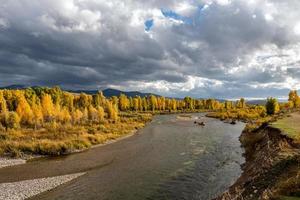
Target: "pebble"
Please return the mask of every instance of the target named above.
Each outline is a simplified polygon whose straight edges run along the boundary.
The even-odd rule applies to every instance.
[[[29,198],[43,192],[48,191],[60,185],[70,181],[81,176],[85,174],[86,173],[75,173],[77,174],[73,174],[60,176],[45,178],[36,179],[17,182],[7,183],[1,183],[0,186],[0,200],[23,200],[27,198]]]
[[[26,160],[22,159],[15,159],[0,157],[0,168],[11,166],[23,164],[27,163],[26,162]]]

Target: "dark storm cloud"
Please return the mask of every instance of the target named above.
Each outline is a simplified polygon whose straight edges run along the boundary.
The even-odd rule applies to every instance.
[[[300,27],[298,10],[300,6],[299,1],[264,1],[260,0],[248,1],[239,0],[229,1],[223,0],[183,1],[119,1],[71,0],[18,0],[0,1],[0,86],[12,84],[43,85],[60,85],[66,88],[96,89],[111,86],[127,89],[147,90],[167,95],[178,96],[183,95],[224,97],[237,96],[252,96],[274,94],[280,95],[289,88],[299,88],[299,57],[295,56],[300,52],[299,43]],[[145,32],[145,22],[149,19],[153,20],[153,26]],[[171,11],[175,17],[169,17],[162,13],[162,9]]]

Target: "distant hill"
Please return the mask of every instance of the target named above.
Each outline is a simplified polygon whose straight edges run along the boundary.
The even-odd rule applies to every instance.
[[[260,99],[262,100],[251,100],[247,101],[247,104],[256,105],[265,105],[267,101],[266,99],[264,100]]]
[[[106,88],[108,89],[102,90],[104,96],[109,98],[110,97],[115,96],[119,96],[122,94],[123,94],[129,97],[133,97],[138,96],[143,97],[153,95],[159,97],[161,96],[156,94],[150,93],[145,93],[137,91],[123,91],[115,89],[110,88]],[[11,85],[3,87],[0,87],[0,89],[12,89],[10,90],[17,89],[25,89],[29,87],[33,87],[32,88],[37,87],[39,86],[32,86],[20,85],[14,84],[16,85]],[[75,93],[82,93],[91,94],[95,94],[99,91],[97,90],[67,90],[67,91]],[[247,104],[258,105],[265,105],[266,103],[266,98],[265,100],[261,99],[256,99],[258,100],[251,100],[247,101]],[[225,102],[225,100],[223,99],[215,99],[221,102]],[[184,99],[182,98],[176,98],[174,99],[180,100]],[[204,98],[200,98],[198,99],[202,99]]]
[[[0,87],[0,89],[2,89],[15,90],[20,89],[18,90],[25,89],[29,86],[21,85],[8,85],[10,86]]]
[[[119,96],[122,94],[123,94],[129,97],[133,97],[138,96],[143,97],[152,95],[156,96],[160,96],[160,95],[149,93],[144,93],[136,91],[123,91],[115,89],[114,89],[109,88],[102,91],[104,96],[106,97]],[[69,92],[80,93],[95,94],[99,91],[97,90],[77,90],[75,91],[71,91]]]
[[[108,97],[115,96],[121,96],[119,95],[124,94],[129,97],[133,97],[138,96],[143,97],[152,95],[156,96],[160,96],[160,95],[149,93],[144,93],[136,91],[124,91],[113,89],[107,88],[109,89],[106,89],[102,91],[104,95],[104,96]]]
[[[102,91],[104,96],[109,97],[115,96],[119,96],[122,94],[124,94],[129,97],[141,96],[142,97],[153,95],[156,96],[160,96],[160,95],[149,93],[144,93],[136,91],[123,91],[115,89],[114,89],[109,88]],[[25,89],[30,87],[32,86],[20,85],[8,85],[10,86],[0,87],[0,89],[6,89],[10,90],[19,89]],[[75,93],[82,93],[91,94],[95,94],[99,91],[97,90],[67,90],[67,91]],[[38,86],[34,86],[32,87],[36,87]]]

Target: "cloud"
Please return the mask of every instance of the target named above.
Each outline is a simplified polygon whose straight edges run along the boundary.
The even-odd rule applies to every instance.
[[[296,0],[281,1],[277,0],[204,0],[196,1],[188,0],[164,1],[152,0],[148,1],[66,0],[11,0],[0,3],[0,85],[18,84],[41,85],[60,85],[66,88],[92,89],[110,87],[134,90],[145,90],[169,96],[191,95],[195,97],[216,97],[233,98],[243,96],[283,96],[290,89],[300,89],[299,79],[300,69],[300,35],[299,31],[300,15],[300,2]]]

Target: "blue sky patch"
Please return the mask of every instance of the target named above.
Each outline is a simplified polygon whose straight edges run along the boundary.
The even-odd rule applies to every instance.
[[[150,30],[154,25],[154,20],[153,19],[150,19],[146,20],[144,24],[145,26],[145,31],[150,31]]]
[[[192,18],[183,16],[171,10],[165,9],[161,9],[162,14],[166,17],[172,19],[173,19],[184,22],[186,24],[192,24]]]

